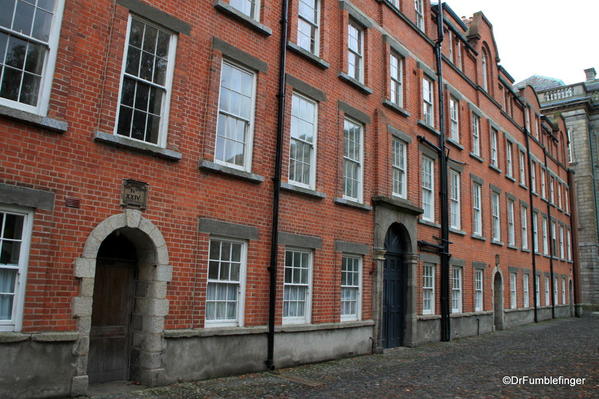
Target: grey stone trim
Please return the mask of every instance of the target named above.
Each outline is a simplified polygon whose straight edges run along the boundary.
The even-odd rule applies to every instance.
[[[450,227],[449,230],[450,233],[462,236],[465,236],[466,234],[466,232],[464,231],[455,229]]]
[[[178,161],[182,159],[182,153],[167,148],[163,148],[139,141],[133,140],[126,137],[114,134],[110,134],[96,130],[95,134],[94,141],[120,148],[131,150],[164,159],[171,161]]]
[[[340,205],[352,207],[367,211],[371,211],[372,207],[366,204],[350,200],[343,198],[335,198],[334,202]]]
[[[400,130],[393,127],[392,125],[388,124],[387,127],[389,133],[401,140],[409,144],[412,142],[412,137],[406,133]]]
[[[531,271],[530,269],[522,268],[521,269],[522,273],[525,274],[529,275],[533,273]]]
[[[503,241],[499,241],[491,240],[491,244],[493,245],[502,246],[504,245]]]
[[[436,228],[440,229],[441,227],[441,225],[436,223],[425,220],[421,218],[419,218],[418,221],[419,224],[422,224],[427,226]]]
[[[373,320],[362,320],[358,321],[353,321],[334,323],[303,324],[299,324],[279,325],[275,327],[275,332],[282,333],[286,333],[307,332],[311,331],[334,330],[352,328],[358,328],[372,326],[375,324]]]
[[[481,118],[485,118],[484,113],[476,106],[473,103],[469,102],[468,101],[468,106],[471,112],[475,113],[476,114]]]
[[[0,345],[5,344],[9,344],[27,341],[31,338],[31,334],[27,334],[18,332],[0,332]]]
[[[175,339],[186,338],[201,337],[224,336],[249,335],[254,334],[263,334],[267,333],[268,329],[266,326],[254,326],[250,327],[234,327],[212,328],[183,329],[171,330],[164,330],[164,337],[167,339]]]
[[[507,247],[509,249],[516,250],[520,249],[518,247],[510,244],[508,244]]]
[[[31,335],[32,341],[37,342],[68,342],[77,341],[79,338],[79,332],[75,331],[71,332],[50,332],[36,333]]]
[[[364,13],[348,2],[344,0],[340,0],[339,3],[341,10],[347,10],[349,15],[360,24],[365,28],[369,28],[373,26],[373,25],[369,18]]]
[[[432,126],[428,124],[424,121],[422,120],[418,120],[417,123],[420,126],[426,129],[432,133],[436,135],[440,135],[440,131],[439,131]]]
[[[528,209],[529,207],[528,203],[520,199],[520,206]]]
[[[517,145],[518,144],[516,140],[511,136],[511,134],[504,130],[503,133],[505,140]]]
[[[444,85],[446,90],[448,91],[450,95],[457,99],[459,101],[464,101],[464,96],[457,90],[452,86],[446,83]]]
[[[434,159],[432,160],[436,160],[438,159],[438,155],[437,151],[436,151],[425,144],[419,143],[418,147],[420,152],[428,157]]]
[[[324,193],[320,192],[310,189],[302,187],[287,183],[281,183],[281,189],[290,192],[292,192],[320,199],[323,199],[327,197]]]
[[[495,192],[499,194],[501,194],[502,191],[501,188],[498,187],[492,184],[489,184],[489,186],[490,190]]]
[[[506,199],[513,200],[515,202],[519,201],[518,200],[515,196],[509,193],[507,193],[504,195],[508,198]]]
[[[410,53],[408,49],[391,36],[387,34],[384,34],[383,37],[385,42],[389,44],[391,49],[396,52],[398,53],[405,58],[409,57]]]
[[[490,164],[489,163],[489,168],[500,174],[502,173],[502,170],[494,165]]]
[[[417,62],[417,67],[423,71],[426,75],[436,83],[437,76],[435,72],[428,66],[422,62],[420,61]]]
[[[472,267],[475,269],[486,269],[487,265],[487,264],[483,262],[473,261],[472,263]]]
[[[292,42],[287,42],[287,48],[297,54],[304,57],[314,64],[322,69],[328,69],[330,66],[330,64],[321,58],[311,53],[300,47],[296,44]]]
[[[361,111],[342,101],[338,101],[338,108],[342,111],[348,116],[364,124],[371,124],[371,118],[365,113]]]
[[[259,239],[259,231],[257,227],[227,222],[209,218],[199,218],[199,232],[240,239],[249,240],[255,240]]]
[[[371,198],[375,205],[379,205],[388,206],[395,208],[402,212],[413,215],[419,215],[423,213],[423,209],[415,205],[411,202],[405,199],[394,197],[390,198],[385,196],[375,196]]]
[[[484,185],[484,179],[471,173],[470,174],[471,181],[477,183],[481,185]]]
[[[487,240],[486,239],[484,236],[476,235],[472,234],[474,235],[471,235],[471,238],[478,240],[483,241],[483,242]]]
[[[451,266],[455,266],[464,267],[466,263],[465,260],[451,257],[449,262]]]
[[[278,240],[281,245],[303,248],[316,249],[322,248],[322,238],[315,236],[302,235],[279,231],[278,234]]]
[[[370,251],[370,246],[365,244],[335,240],[335,251],[340,252],[354,254],[367,255]]]
[[[339,79],[349,84],[363,93],[369,95],[373,93],[373,90],[365,85],[365,84],[355,79],[347,74],[341,71],[338,75]]]
[[[505,132],[505,130],[500,127],[496,122],[491,119],[489,119],[490,126],[496,130],[498,135],[503,131]]]
[[[510,266],[508,268],[508,272],[511,273],[519,273],[520,269],[521,268]]]
[[[248,181],[254,183],[258,184],[264,182],[264,177],[259,175],[247,172],[232,168],[206,160],[200,160],[199,168],[206,171],[228,175],[237,177]]]
[[[549,272],[544,272],[543,275],[544,273],[544,277],[548,278],[546,277],[551,277],[551,273]]]
[[[452,145],[457,148],[457,149],[461,151],[464,150],[464,147],[459,143],[453,139],[451,138],[447,138],[446,141],[446,143],[448,143]]]
[[[272,35],[272,29],[265,25],[264,25],[242,13],[238,10],[227,3],[221,0],[216,0],[214,6],[216,9],[224,14],[233,18],[244,24],[255,31],[265,36],[269,36]]]
[[[400,107],[394,103],[387,99],[384,99],[382,103],[383,105],[401,115],[402,116],[406,117],[410,117],[411,115],[408,111],[403,108]]]
[[[420,253],[419,255],[421,261],[429,263],[440,264],[440,257],[441,256],[428,253]]]
[[[138,0],[117,0],[117,4],[118,4],[145,18],[161,25],[175,32],[182,33],[188,35],[191,33],[191,25],[177,18],[145,3]]]
[[[462,171],[463,173],[464,165],[458,163],[454,160],[450,159],[448,159],[448,167],[453,170],[459,172],[461,175]]]
[[[217,37],[213,37],[212,40],[213,49],[221,51],[224,56],[242,64],[250,68],[259,72],[268,72],[268,64],[244,51],[237,48]]]
[[[482,163],[484,162],[484,158],[482,158],[482,157],[471,152],[469,153],[470,157],[471,157],[478,161]]]
[[[0,183],[0,203],[40,209],[51,211],[54,209],[55,195],[53,192],[22,187]]]
[[[286,74],[286,83],[292,87],[299,92],[317,101],[321,102],[326,101],[326,94],[322,91],[289,74]]]
[[[0,105],[0,116],[4,116],[16,120],[22,121],[49,131],[60,133],[65,133],[68,129],[68,122],[42,116],[5,106]]]

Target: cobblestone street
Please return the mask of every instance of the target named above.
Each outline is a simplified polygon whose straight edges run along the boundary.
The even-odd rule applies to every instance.
[[[279,370],[274,373],[267,372],[132,391],[125,393],[100,393],[92,395],[92,399],[123,399],[262,398],[276,399],[283,398],[540,398],[599,398],[599,316],[590,318],[548,321],[476,337],[466,338],[447,343],[435,343],[416,348],[398,348],[385,353]],[[561,385],[502,384],[503,376],[512,376],[585,378],[585,383],[577,386]]]

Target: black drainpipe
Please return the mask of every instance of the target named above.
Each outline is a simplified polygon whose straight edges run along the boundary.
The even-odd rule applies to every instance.
[[[534,322],[538,322],[537,294],[535,281],[536,277],[536,263],[537,245],[535,245],[534,234],[534,221],[535,219],[534,212],[532,175],[532,162],[530,150],[529,133],[527,129],[523,129],[525,136],[525,140],[527,153],[528,165],[529,196],[530,210],[530,225],[532,249],[532,269],[534,293],[533,307],[534,309]],[[539,235],[539,230],[538,217],[537,220],[537,242]],[[539,295],[540,293],[540,285],[539,287]]]
[[[553,224],[551,220],[551,206],[548,200],[547,204],[548,226],[548,233],[550,253],[549,262],[550,260],[550,293],[552,313],[552,318],[555,319],[555,306],[554,289],[555,291],[554,282],[554,274],[553,257],[556,250],[553,245],[553,240],[552,235],[553,231],[552,228]],[[547,161],[547,152],[545,146],[543,146],[544,159],[545,167],[547,171],[547,176],[549,171]],[[556,241],[557,239],[557,225],[556,227],[555,233],[556,235]],[[554,185],[550,185],[550,192]],[[551,179],[549,177],[549,183],[551,183]],[[555,198],[555,189],[554,191],[554,200]]]
[[[447,175],[447,157],[445,143],[445,124],[444,105],[443,84],[442,61],[442,43],[444,39],[443,25],[444,3],[440,2],[437,8],[437,40],[435,43],[435,53],[437,72],[439,115],[439,128],[440,184],[441,212],[441,243],[440,247],[441,273],[441,341],[450,341],[451,337],[450,325],[449,278],[449,230],[448,209],[449,205],[447,191],[448,186]]]
[[[273,205],[271,239],[271,247],[269,273],[270,273],[269,312],[267,340],[267,358],[265,362],[267,368],[271,370],[275,368],[274,361],[274,345],[276,302],[277,272],[278,244],[279,207],[280,199],[280,190],[282,163],[282,146],[284,133],[285,113],[286,73],[286,49],[288,38],[288,0],[282,0],[281,33],[279,59],[280,59],[279,70],[278,110],[277,119],[277,132],[275,158],[273,182]]]

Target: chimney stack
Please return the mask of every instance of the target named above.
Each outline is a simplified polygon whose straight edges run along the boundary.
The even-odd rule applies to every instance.
[[[586,81],[591,81],[596,79],[596,72],[595,68],[591,67],[592,68],[585,69],[584,71],[586,75]]]

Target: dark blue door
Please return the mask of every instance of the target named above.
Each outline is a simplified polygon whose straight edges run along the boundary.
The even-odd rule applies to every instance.
[[[405,283],[405,271],[403,266],[402,257],[400,254],[388,252],[385,257],[384,276],[384,290],[383,295],[384,299],[383,310],[383,344],[385,348],[391,348],[403,345],[403,334],[405,327],[405,298],[406,294]]]

